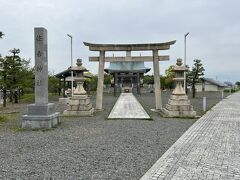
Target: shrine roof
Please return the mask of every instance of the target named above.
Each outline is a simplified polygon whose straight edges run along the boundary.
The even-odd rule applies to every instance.
[[[105,72],[109,73],[118,72],[134,72],[147,73],[152,68],[148,68],[144,66],[144,62],[140,62],[141,61],[137,62],[110,62],[110,66],[109,67],[104,69],[105,71]]]
[[[71,65],[69,68],[61,72],[54,75],[55,77],[60,78],[65,78],[71,76]],[[92,76],[90,74],[86,73],[84,73],[84,77],[87,78],[91,78]],[[89,70],[84,69],[85,72]],[[74,69],[76,67],[73,67],[73,71]]]

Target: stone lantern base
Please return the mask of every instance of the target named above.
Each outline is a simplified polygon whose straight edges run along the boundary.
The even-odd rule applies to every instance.
[[[69,99],[69,102],[68,109],[63,112],[63,115],[70,116],[92,116],[94,111],[94,108],[93,108],[88,95],[75,95]]]
[[[171,117],[195,117],[196,115],[196,111],[194,111],[192,105],[190,104],[190,100],[188,100],[188,96],[184,94],[185,95],[173,95],[175,94],[171,95],[169,100],[168,101],[168,105],[167,103],[166,108],[163,108],[163,110],[164,116]]]

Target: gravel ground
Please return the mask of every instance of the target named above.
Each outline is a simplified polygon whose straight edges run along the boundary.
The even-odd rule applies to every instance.
[[[94,117],[87,117],[71,118],[61,117],[61,124],[56,128],[50,130],[24,131],[19,127],[21,118],[21,113],[9,114],[11,120],[0,124],[0,179],[81,179],[85,180],[89,179],[118,180],[116,179],[132,180],[139,179],[161,156],[197,119],[163,118],[156,113],[152,112],[148,109],[154,108],[154,94],[146,94],[137,97],[154,121],[140,120],[105,120],[117,99],[117,98],[110,95],[105,95],[103,105],[106,111],[98,112]],[[191,101],[198,112],[198,114],[202,114],[201,110],[202,96],[207,96],[208,108],[220,100],[221,95],[214,93],[207,93],[205,94],[198,94],[197,98]],[[27,105],[16,105],[13,110],[24,112]],[[163,104],[166,104],[169,95],[166,91],[163,95]],[[92,102],[94,103],[95,99],[92,95]]]

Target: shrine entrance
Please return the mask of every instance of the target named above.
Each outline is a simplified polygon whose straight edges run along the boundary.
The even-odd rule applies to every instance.
[[[168,55],[164,56],[159,56],[158,54],[159,50],[169,50],[171,45],[175,44],[176,41],[169,41],[171,42],[159,43],[137,44],[92,44],[94,43],[83,42],[85,46],[88,46],[90,51],[99,51],[99,56],[95,57],[89,57],[89,61],[97,61],[99,62],[98,73],[97,96],[96,94],[96,110],[102,110],[103,91],[104,73],[104,68],[105,62],[127,62],[131,61],[135,62],[142,61],[152,61],[153,63],[154,77],[154,81],[155,103],[155,109],[157,110],[161,110],[162,108],[162,104],[160,84],[160,82],[159,61],[164,61],[169,60],[169,56]],[[121,57],[105,57],[105,52],[107,51],[126,51],[127,56]],[[131,56],[127,55],[132,52],[130,51],[152,51],[152,56]]]

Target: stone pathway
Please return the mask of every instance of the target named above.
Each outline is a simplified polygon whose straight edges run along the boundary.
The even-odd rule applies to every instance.
[[[111,119],[150,119],[150,117],[132,93],[122,93],[118,99],[111,112],[108,118]]]
[[[182,137],[175,142],[172,146],[149,170],[140,180],[143,180],[175,179],[173,180],[182,179],[186,180],[189,179],[227,179],[225,180],[234,179],[240,179],[240,93],[236,93],[223,100],[208,112],[187,130]]]

